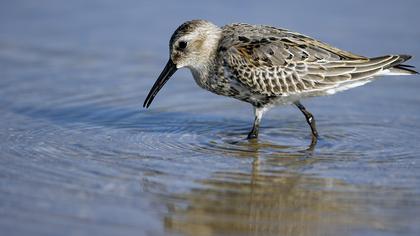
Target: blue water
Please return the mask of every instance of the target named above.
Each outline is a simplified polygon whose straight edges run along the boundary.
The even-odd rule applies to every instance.
[[[419,76],[387,77],[361,87],[332,96],[301,101],[315,115],[321,138],[313,153],[305,151],[310,142],[310,133],[302,114],[294,107],[279,107],[267,113],[263,120],[259,141],[249,141],[245,139],[253,120],[251,106],[235,100],[214,95],[198,88],[187,70],[178,71],[162,90],[148,111],[140,107],[168,57],[168,41],[174,29],[185,20],[199,18],[208,19],[219,25],[235,22],[273,25],[298,31],[355,53],[370,56],[399,53],[414,55],[410,64],[420,67],[420,28],[416,25],[420,20],[418,1],[347,1],[288,1],[226,3],[222,1],[201,2],[191,1],[59,1],[45,0],[41,1],[1,1],[0,6],[0,229],[1,235],[420,235],[420,207],[420,80]]]

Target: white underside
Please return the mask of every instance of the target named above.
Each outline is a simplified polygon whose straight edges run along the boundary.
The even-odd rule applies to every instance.
[[[317,90],[305,93],[293,94],[286,96],[281,96],[270,106],[290,104],[304,98],[319,96],[332,95],[339,92],[364,85],[370,82],[375,79],[375,77],[379,76],[388,75],[407,75],[408,73],[397,71],[392,71],[388,69],[376,73],[374,76],[355,81],[343,82],[329,88],[321,90]]]
[[[361,86],[371,81],[371,79],[367,79],[367,80],[353,82],[351,83],[344,83],[334,88],[328,89],[326,90],[326,94],[329,95],[335,94],[335,93],[343,91],[360,86]]]
[[[372,81],[373,77],[369,77],[371,78],[367,78],[360,81],[355,81],[344,83],[338,84],[329,88],[320,90],[314,90],[309,92],[303,93],[292,94],[285,96],[281,96],[276,99],[270,106],[274,106],[281,105],[291,104],[302,99],[311,97],[320,96],[332,95],[338,92],[344,91],[355,87],[361,86],[371,81]]]
[[[406,73],[399,71],[393,71],[389,69],[385,69],[375,74],[374,76],[357,81],[347,82],[340,84],[335,88],[333,88],[326,90],[326,93],[329,95],[336,94],[334,93],[339,92],[356,87],[361,86],[372,81],[374,78],[375,77],[379,76],[396,75],[409,75],[409,73],[405,72]]]
[[[376,74],[375,75],[375,76],[388,75],[409,75],[412,73],[401,71],[392,71],[388,69],[384,69],[386,70],[383,70],[379,72]]]

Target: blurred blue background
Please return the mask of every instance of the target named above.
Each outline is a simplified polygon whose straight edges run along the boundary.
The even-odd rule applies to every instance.
[[[317,119],[321,139],[312,155],[308,157],[304,151],[310,140],[309,131],[302,115],[292,107],[276,108],[264,117],[259,142],[249,142],[244,140],[253,120],[251,106],[232,99],[216,96],[198,88],[187,70],[179,70],[160,93],[149,110],[141,109],[141,104],[168,57],[168,42],[172,33],[182,22],[192,19],[207,19],[220,26],[235,22],[272,25],[300,32],[357,54],[372,56],[388,54],[409,54],[415,57],[407,63],[419,67],[420,40],[420,2],[415,0],[399,1],[242,1],[238,2],[216,1],[69,1],[53,0],[25,1],[0,1],[0,232],[6,235],[296,235],[418,235],[420,231],[420,164],[419,160],[420,120],[420,79],[415,76],[384,78],[362,87],[329,97],[317,98],[303,102]]]

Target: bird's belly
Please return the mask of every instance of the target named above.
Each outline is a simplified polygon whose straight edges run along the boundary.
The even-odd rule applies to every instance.
[[[298,100],[302,97],[298,95],[287,95],[271,96],[264,94],[257,93],[252,91],[247,87],[237,81],[233,79],[229,79],[224,76],[217,76],[205,77],[193,71],[193,75],[194,79],[198,86],[202,88],[218,95],[234,98],[241,101],[246,102],[258,107],[267,106],[274,106],[290,104]]]

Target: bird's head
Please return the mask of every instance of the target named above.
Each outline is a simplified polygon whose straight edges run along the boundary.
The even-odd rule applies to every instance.
[[[171,38],[169,44],[170,57],[165,67],[151,89],[144,103],[144,107],[149,107],[155,96],[163,86],[178,69],[184,67],[190,68],[192,70],[203,70],[214,56],[216,52],[221,35],[221,29],[217,26],[205,20],[192,20],[184,23],[176,29]]]

